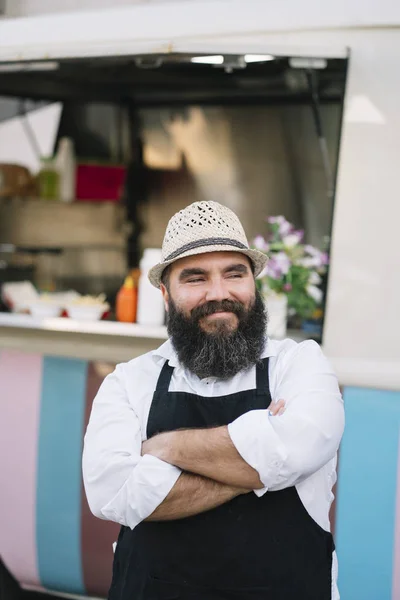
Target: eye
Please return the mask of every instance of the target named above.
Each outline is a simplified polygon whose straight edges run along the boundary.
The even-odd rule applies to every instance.
[[[228,278],[242,278],[243,276],[243,274],[241,273],[233,273],[228,276]]]
[[[193,278],[195,279],[191,279],[187,280],[187,283],[194,283],[203,282],[204,280],[204,278]]]

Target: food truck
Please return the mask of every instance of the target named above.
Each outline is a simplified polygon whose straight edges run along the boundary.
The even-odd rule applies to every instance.
[[[21,588],[77,596],[105,597],[110,583],[113,549],[119,525],[92,517],[82,488],[81,459],[83,438],[94,396],[105,376],[118,364],[158,347],[167,337],[165,325],[116,322],[112,309],[125,276],[136,271],[145,248],[159,248],[168,217],[194,199],[212,199],[226,204],[238,213],[250,238],[264,233],[266,217],[280,214],[305,231],[306,242],[329,252],[329,267],[322,288],[323,300],[319,314],[311,323],[289,320],[286,335],[296,340],[316,338],[336,370],[346,407],[346,429],[340,452],[332,515],[339,565],[339,586],[343,600],[394,600],[400,597],[400,364],[398,311],[400,304],[398,232],[400,210],[396,195],[400,141],[398,62],[400,55],[400,13],[386,1],[376,6],[338,3],[320,10],[315,2],[275,4],[271,2],[218,0],[213,2],[156,3],[116,9],[0,20],[0,204],[1,284],[28,282],[21,311],[4,301],[0,314],[0,426],[1,475],[0,554],[5,600],[16,599],[15,581]],[[77,197],[53,198],[40,184],[50,185],[49,164],[63,139],[73,140]],[[75,306],[95,304],[104,293],[108,304],[97,321],[71,317],[67,309],[73,293]],[[63,295],[63,314],[34,313],[37,292]]]

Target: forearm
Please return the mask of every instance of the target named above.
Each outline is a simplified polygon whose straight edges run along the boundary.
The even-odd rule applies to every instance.
[[[182,473],[173,488],[164,500],[146,520],[149,521],[155,521],[174,520],[192,516],[217,507],[240,495],[249,491],[244,489],[223,484],[204,477],[189,473]]]
[[[182,469],[214,480],[227,485],[252,489],[262,489],[263,485],[256,470],[251,467],[239,454],[230,438],[227,427],[220,427],[212,429],[196,430],[186,430],[167,433],[169,437],[162,459]]]

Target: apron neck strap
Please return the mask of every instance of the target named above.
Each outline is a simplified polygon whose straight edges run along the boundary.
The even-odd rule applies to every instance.
[[[269,357],[266,357],[256,364],[256,381],[257,395],[262,395],[269,394]]]
[[[166,360],[163,366],[157,383],[156,392],[161,392],[168,393],[170,383],[174,369],[169,364],[168,360]]]

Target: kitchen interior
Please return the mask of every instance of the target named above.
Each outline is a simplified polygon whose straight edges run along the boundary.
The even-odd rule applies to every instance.
[[[82,322],[116,321],[157,328],[166,322],[160,293],[146,284],[146,269],[158,260],[165,227],[171,215],[195,200],[215,200],[228,206],[239,215],[250,241],[264,232],[268,215],[283,215],[298,229],[304,229],[305,241],[329,253],[347,63],[345,59],[311,59],[266,55],[199,55],[174,53],[0,64],[0,310],[10,316],[21,315],[22,323],[66,319]],[[323,334],[323,299],[317,328],[312,335],[320,342]],[[329,270],[321,285],[325,299]],[[295,317],[289,328],[302,328]]]

